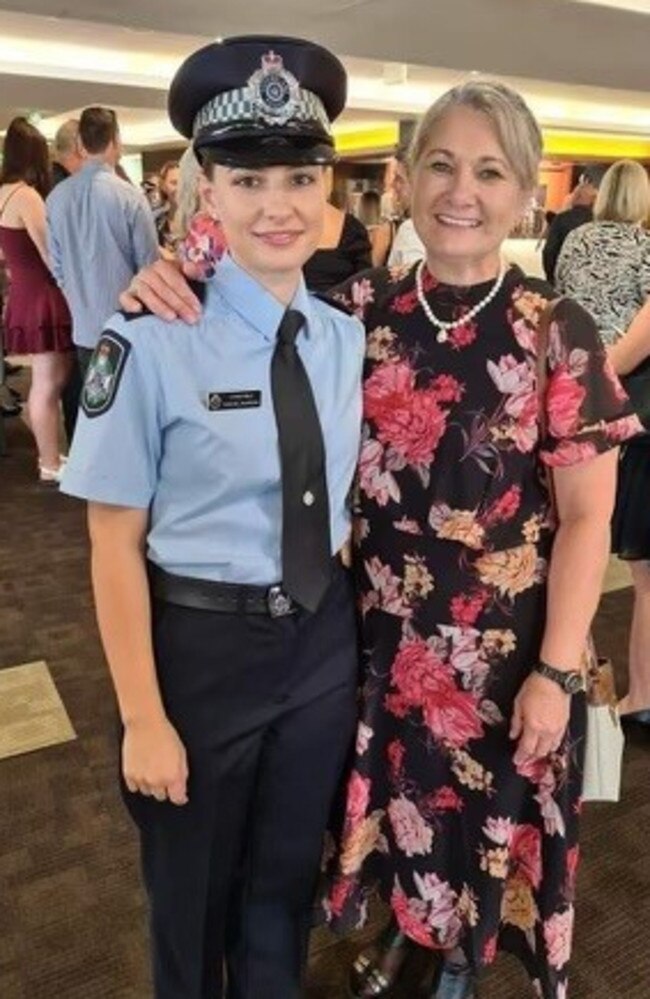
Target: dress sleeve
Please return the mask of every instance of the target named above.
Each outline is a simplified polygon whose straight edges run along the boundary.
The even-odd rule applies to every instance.
[[[577,302],[567,298],[558,302],[550,327],[547,363],[548,379],[544,400],[546,431],[540,445],[540,458],[546,465],[557,467],[578,464],[610,449],[642,431],[642,427],[610,363],[593,319]]]
[[[344,305],[366,324],[370,310],[383,298],[391,274],[386,267],[372,268],[361,272],[328,290],[326,297]]]

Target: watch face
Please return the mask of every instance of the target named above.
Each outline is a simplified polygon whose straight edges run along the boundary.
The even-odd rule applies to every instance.
[[[565,688],[569,694],[575,694],[583,690],[584,686],[582,675],[578,673],[570,673],[566,676],[565,683]]]

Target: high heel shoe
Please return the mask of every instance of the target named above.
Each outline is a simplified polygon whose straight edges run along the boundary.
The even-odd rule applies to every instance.
[[[379,941],[360,952],[351,967],[349,979],[349,999],[382,999],[391,995],[392,991],[401,975],[408,957],[415,946],[399,929],[396,923],[392,922]]]

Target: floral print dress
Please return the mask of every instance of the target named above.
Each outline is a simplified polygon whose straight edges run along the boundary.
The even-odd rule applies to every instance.
[[[552,289],[512,267],[495,299],[473,321],[457,326],[443,344],[417,302],[414,271],[375,269],[348,282],[337,294],[364,319],[368,335],[364,393],[365,423],[359,474],[358,563],[364,661],[363,705],[341,839],[332,861],[333,875],[326,904],[331,925],[344,930],[363,925],[374,889],[390,904],[403,932],[420,945],[448,949],[460,944],[478,968],[491,962],[500,947],[516,953],[524,963],[540,998],[565,999],[573,923],[585,716],[585,695],[574,696],[568,733],[558,753],[515,768],[509,728],[514,698],[539,654],[545,616],[545,584],[554,529],[544,470],[585,461],[638,432],[638,423],[609,365],[592,320],[581,307],[566,298],[556,307],[548,344],[545,438],[541,441],[536,366],[537,323]],[[491,282],[464,290],[438,284],[424,271],[424,291],[440,319],[458,319],[489,291]]]

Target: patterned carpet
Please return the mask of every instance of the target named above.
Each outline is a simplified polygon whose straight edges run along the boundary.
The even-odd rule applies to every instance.
[[[116,792],[115,715],[93,617],[86,560],[84,518],[81,505],[36,482],[34,455],[27,430],[18,419],[7,421],[9,455],[0,459],[0,669],[45,659],[77,736],[76,740],[0,760],[0,999],[146,999],[150,996],[145,935],[145,904],[139,885],[136,843]],[[650,993],[650,797],[648,733],[632,734],[626,754],[624,799],[620,806],[589,806],[583,824],[584,863],[581,871],[578,926],[571,999],[645,999]],[[375,925],[355,940],[337,942],[321,930],[314,936],[308,999],[339,999],[345,995],[345,968],[362,940],[374,935]],[[605,595],[596,627],[599,649],[624,665],[630,590]],[[516,964],[501,958],[486,977],[481,999],[526,999],[531,993]],[[419,997],[419,967],[401,990],[402,999]]]

